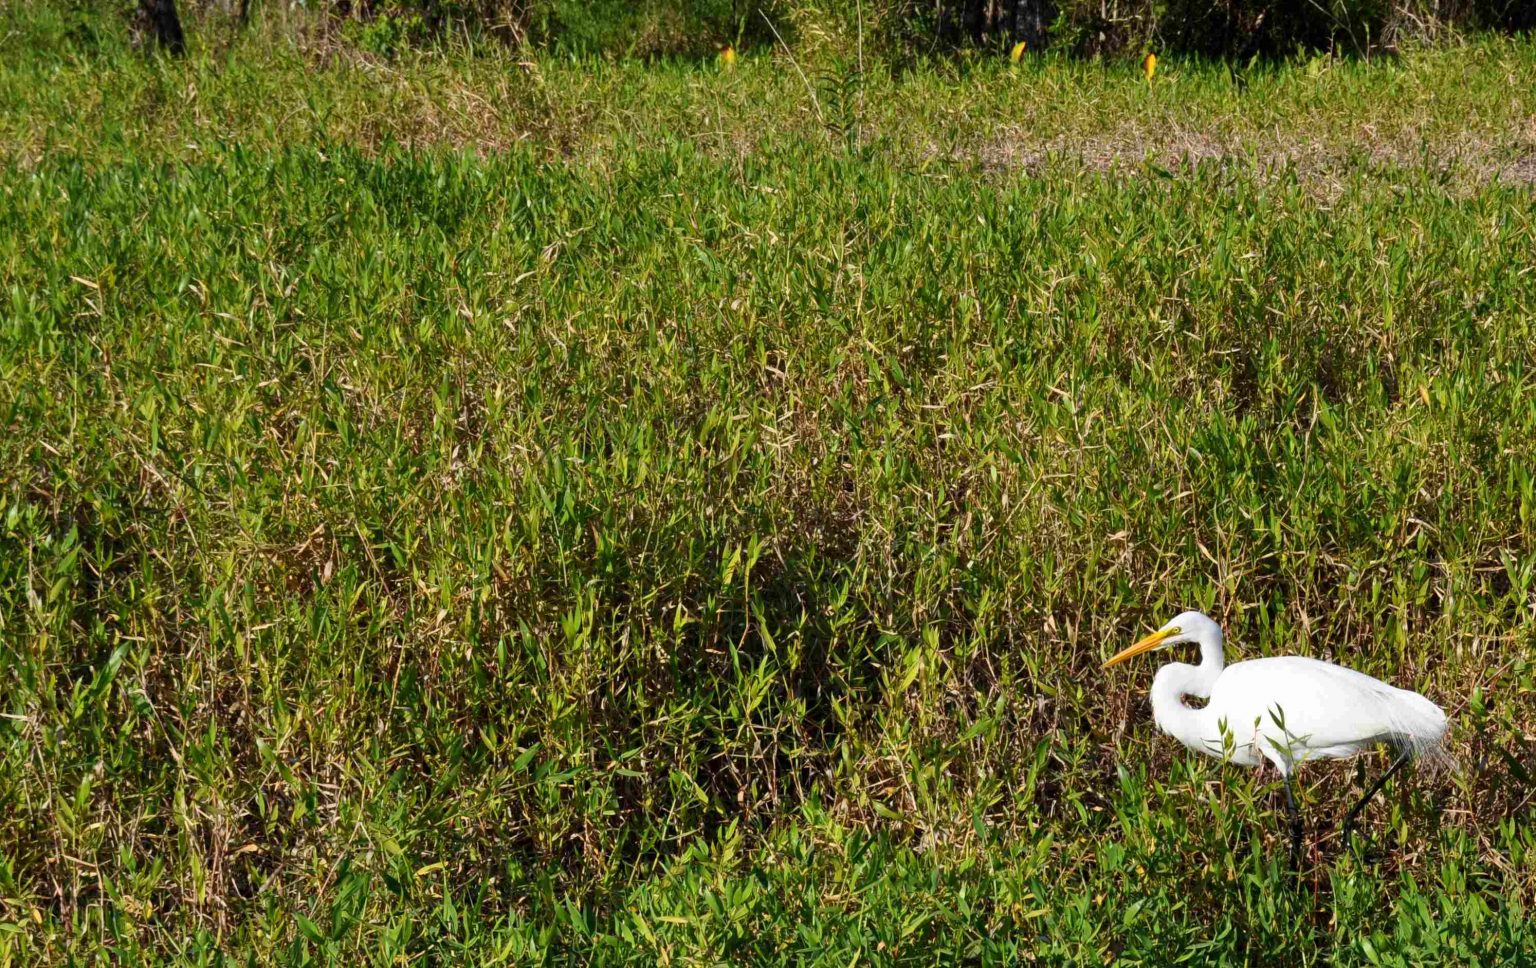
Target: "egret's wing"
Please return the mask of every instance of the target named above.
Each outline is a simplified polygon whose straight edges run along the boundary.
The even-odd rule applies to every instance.
[[[1302,760],[1308,752],[1338,755],[1349,749],[1386,741],[1419,755],[1438,749],[1446,730],[1446,715],[1433,703],[1417,693],[1401,690],[1352,669],[1304,657],[1287,656],[1244,661],[1228,667],[1216,682],[1209,706],[1226,719],[1234,735],[1246,735],[1256,727],[1259,734],[1290,748],[1290,758]]]

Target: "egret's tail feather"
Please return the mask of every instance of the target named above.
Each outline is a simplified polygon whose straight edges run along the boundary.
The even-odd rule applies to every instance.
[[[1442,769],[1453,769],[1456,763],[1447,748],[1448,720],[1443,710],[1427,698],[1417,693],[1400,690],[1390,715],[1393,734],[1390,740],[1399,751],[1408,753],[1419,768],[1437,772]]]

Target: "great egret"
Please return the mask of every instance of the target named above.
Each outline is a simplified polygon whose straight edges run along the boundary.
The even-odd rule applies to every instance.
[[[1302,826],[1291,778],[1297,766],[1309,760],[1349,758],[1385,743],[1397,749],[1397,759],[1348,812],[1341,828],[1347,843],[1360,810],[1408,760],[1440,753],[1447,730],[1446,714],[1427,698],[1341,666],[1302,656],[1258,658],[1225,666],[1221,626],[1205,615],[1194,611],[1182,613],[1165,626],[1104,662],[1105,669],[1143,653],[1189,642],[1200,646],[1201,665],[1170,663],[1157,670],[1150,698],[1157,727],[1189,748],[1244,766],[1257,766],[1265,759],[1274,765],[1284,780],[1290,824],[1292,864],[1299,858]],[[1184,702],[1186,697],[1208,700],[1203,708],[1192,708]]]

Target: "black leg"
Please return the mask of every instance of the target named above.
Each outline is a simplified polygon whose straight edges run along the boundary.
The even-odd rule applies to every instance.
[[[1372,798],[1385,784],[1410,758],[1411,751],[1405,749],[1384,774],[1374,782],[1348,812],[1341,826],[1343,839],[1347,845],[1354,830],[1355,821],[1360,812]]]
[[[1290,858],[1293,869],[1300,870],[1300,857],[1303,826],[1293,789],[1291,773],[1287,772],[1284,776],[1284,783],[1290,826],[1291,843]]]

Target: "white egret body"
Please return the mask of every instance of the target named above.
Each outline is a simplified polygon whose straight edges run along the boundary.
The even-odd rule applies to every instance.
[[[1217,623],[1199,612],[1184,612],[1158,631],[1107,660],[1106,668],[1142,653],[1183,643],[1197,644],[1202,652],[1199,666],[1173,662],[1158,670],[1150,693],[1156,725],[1189,748],[1247,767],[1268,759],[1283,776],[1292,813],[1293,854],[1299,849],[1300,825],[1289,780],[1296,767],[1309,760],[1347,758],[1388,743],[1400,753],[1393,766],[1352,809],[1345,822],[1346,834],[1360,808],[1406,760],[1439,753],[1447,731],[1447,716],[1437,705],[1418,693],[1400,689],[1343,666],[1299,656],[1270,657],[1225,665],[1222,631]],[[1203,708],[1191,708],[1185,698],[1206,699]]]

